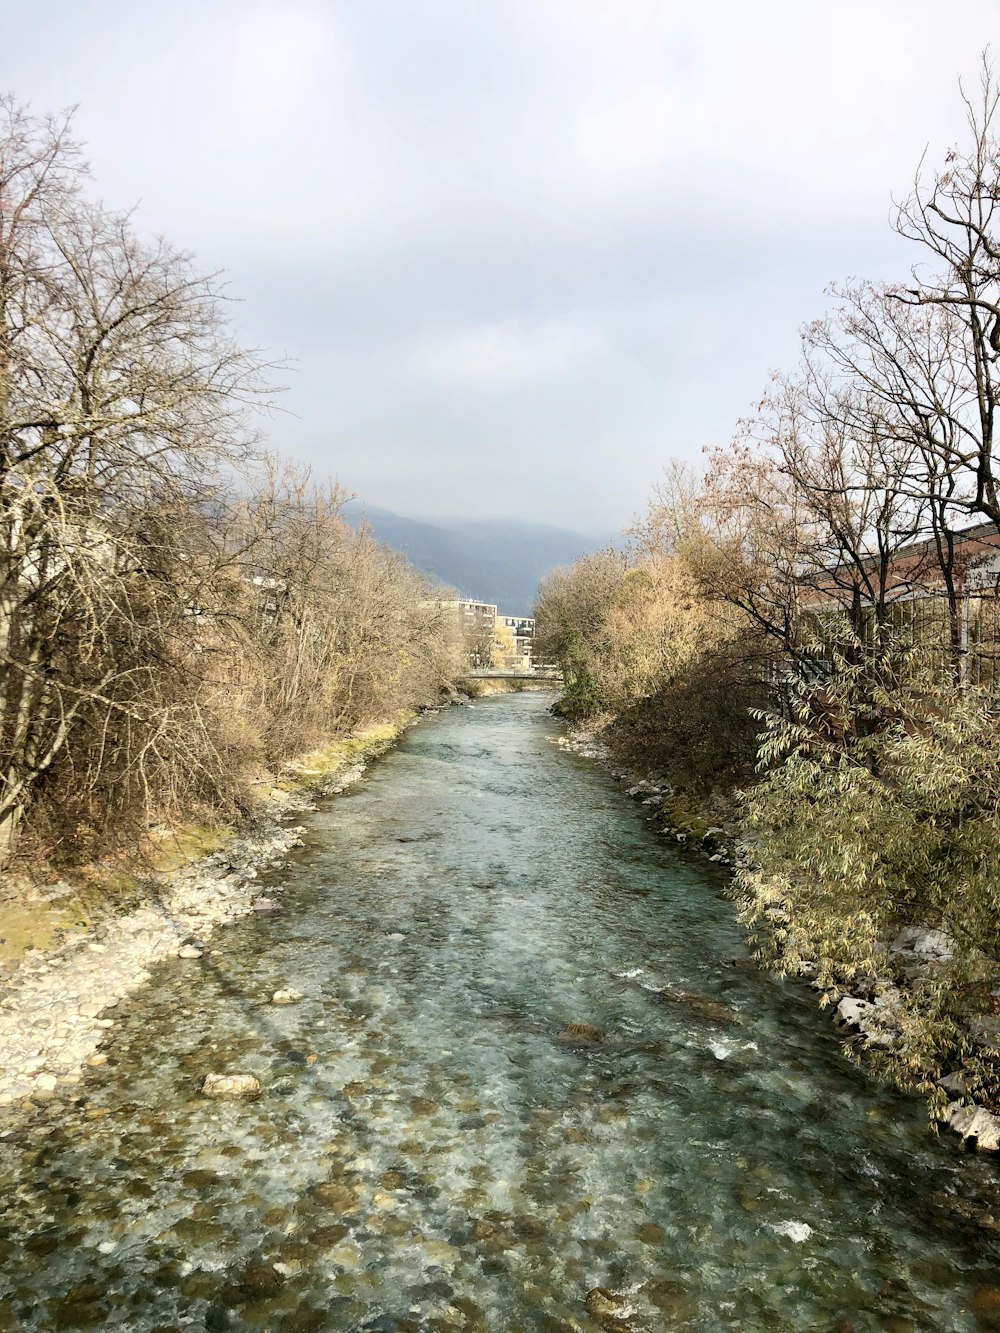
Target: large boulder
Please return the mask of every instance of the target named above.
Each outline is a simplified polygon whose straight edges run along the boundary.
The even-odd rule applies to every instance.
[[[1000,1053],[1000,1016],[979,1014],[971,1017],[967,1020],[967,1026],[974,1040],[979,1046],[992,1053]]]
[[[937,1086],[954,1098],[960,1098],[966,1095],[969,1090],[966,1076],[956,1071],[937,1079]]]
[[[890,952],[896,956],[906,977],[911,980],[930,975],[945,966],[954,956],[955,946],[952,937],[942,930],[919,927],[907,927],[898,933],[890,945]]]
[[[953,1131],[961,1136],[964,1146],[980,1151],[991,1152],[1000,1152],[1000,1118],[985,1109],[974,1104],[968,1105],[956,1101],[949,1104],[944,1113],[944,1121]]]
[[[899,1009],[902,997],[897,988],[889,988],[871,1001],[847,995],[839,1002],[834,1013],[835,1024],[843,1030],[857,1033],[870,1048],[892,1049],[898,1040],[900,1028]]]

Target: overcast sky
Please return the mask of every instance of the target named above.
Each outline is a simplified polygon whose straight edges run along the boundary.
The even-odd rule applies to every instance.
[[[798,326],[824,310],[824,287],[834,278],[898,275],[911,257],[888,227],[891,193],[904,194],[925,147],[934,163],[962,129],[956,79],[976,80],[979,53],[1000,31],[997,0],[718,0],[712,5],[654,0],[326,0],[297,4],[228,0],[41,2],[16,5],[3,5],[0,83],[41,112],[76,104],[100,193],[112,205],[139,203],[138,225],[195,252],[206,268],[226,268],[243,337],[291,359],[284,414],[267,425],[274,448],[333,474],[365,500],[412,515],[515,516],[587,531],[615,532],[640,509],[665,462],[728,440],[775,370],[795,363]]]

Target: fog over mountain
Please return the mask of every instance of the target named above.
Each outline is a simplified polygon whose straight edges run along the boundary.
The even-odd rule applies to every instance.
[[[568,564],[612,540],[539,524],[501,520],[417,520],[381,508],[352,502],[347,508],[347,519],[356,525],[365,518],[379,540],[405,553],[414,565],[464,595],[496,604],[504,614],[528,614],[541,577],[553,567]]]

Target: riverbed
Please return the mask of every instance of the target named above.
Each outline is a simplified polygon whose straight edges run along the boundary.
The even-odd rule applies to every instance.
[[[479,1330],[498,1333],[634,1330],[975,1330],[1000,1326],[1000,1222],[996,1163],[966,1157],[928,1132],[924,1103],[876,1086],[849,1063],[810,993],[761,973],[749,958],[719,870],[667,843],[600,769],[559,749],[546,694],[520,694],[450,710],[420,724],[356,786],[308,819],[305,846],[272,881],[285,914],[245,919],[215,933],[216,954],[158,965],[149,984],[118,1009],[105,1064],[56,1100],[0,1124],[0,1329],[245,1330]],[[264,1088],[257,1101],[212,1102],[197,1091],[205,1073],[255,1073]],[[301,992],[301,1002],[278,1007],[269,998],[284,987]]]

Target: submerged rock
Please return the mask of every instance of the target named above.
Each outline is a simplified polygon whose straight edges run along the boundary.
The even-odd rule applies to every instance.
[[[288,1005],[297,1003],[304,998],[301,992],[293,988],[277,989],[273,994],[270,1002],[274,1005]]]
[[[357,1199],[355,1193],[347,1186],[333,1181],[320,1183],[312,1187],[309,1192],[316,1201],[326,1206],[333,1208],[342,1213],[349,1213],[357,1208]]]
[[[1000,1327],[1000,1287],[992,1286],[981,1286],[973,1292],[970,1303],[970,1307],[982,1325],[987,1328]]]
[[[203,955],[204,950],[201,946],[191,943],[184,943],[177,951],[177,957],[184,959],[200,959]]]
[[[283,913],[285,909],[277,900],[265,897],[260,897],[255,899],[252,905],[253,912],[262,915],[278,915]]]
[[[276,1266],[269,1264],[248,1264],[240,1276],[239,1285],[243,1292],[251,1296],[272,1295],[281,1289],[285,1281],[285,1277]]]
[[[259,1079],[255,1075],[238,1073],[208,1074],[202,1079],[199,1090],[202,1094],[208,1097],[220,1099],[252,1099],[260,1096],[262,1089]]]
[[[567,1025],[557,1036],[560,1041],[573,1044],[598,1044],[604,1040],[604,1035],[601,1030],[590,1024],[579,1022],[575,1022]]]
[[[693,1014],[708,1021],[731,1024],[740,1022],[739,1014],[727,1005],[706,996],[669,986],[660,987],[643,985],[642,989],[660,1001],[673,1003],[683,1006]]]
[[[656,1245],[662,1244],[666,1239],[666,1234],[663,1228],[657,1224],[653,1223],[643,1223],[638,1228],[637,1233],[638,1239],[645,1244]]]
[[[615,1333],[620,1329],[628,1328],[628,1322],[635,1313],[635,1308],[626,1297],[605,1288],[595,1287],[588,1292],[585,1299],[586,1310],[601,1323],[603,1327]]]

